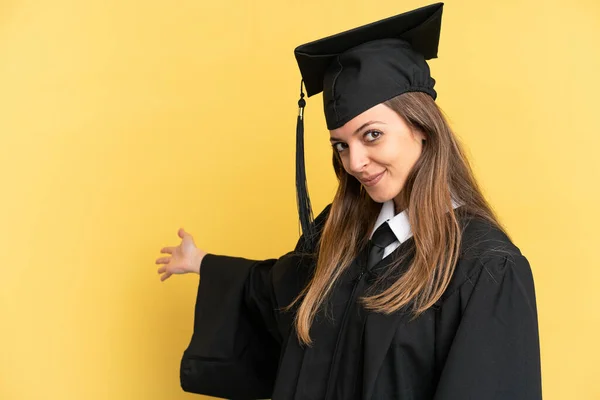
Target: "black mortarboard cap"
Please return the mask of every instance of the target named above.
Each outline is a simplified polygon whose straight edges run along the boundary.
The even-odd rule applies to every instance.
[[[376,105],[406,92],[424,92],[436,99],[435,81],[431,76],[426,60],[436,58],[440,34],[443,3],[436,3],[299,46],[294,51],[308,97],[323,92],[323,104],[328,130],[337,129],[361,113]],[[312,211],[306,187],[306,177],[304,168],[303,123],[304,95],[301,84],[296,146],[296,180],[298,207],[301,225],[307,246],[313,246],[314,231]]]

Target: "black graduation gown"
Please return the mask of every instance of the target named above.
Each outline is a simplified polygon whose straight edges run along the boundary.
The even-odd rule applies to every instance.
[[[293,313],[281,309],[289,304],[306,284],[314,268],[314,260],[299,253],[304,241],[301,237],[295,249],[278,259],[258,260],[209,254],[203,260],[196,304],[192,339],[182,358],[180,372],[181,385],[184,391],[232,399],[306,400],[311,399],[370,399],[435,400],[464,399],[490,400],[497,399],[526,400],[541,399],[541,376],[537,314],[533,277],[527,260],[503,233],[480,220],[463,218],[462,252],[450,285],[436,304],[414,320],[405,310],[389,315],[365,312],[356,301],[394,257],[407,249],[411,238],[366,274],[361,273],[364,259],[360,254],[340,280],[330,299],[330,318],[320,313],[311,330],[314,347],[308,348],[299,345],[293,326]],[[321,228],[329,210],[329,205],[314,221]]]

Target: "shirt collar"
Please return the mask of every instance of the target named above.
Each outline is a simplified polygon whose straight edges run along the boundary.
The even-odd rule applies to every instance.
[[[381,225],[386,222],[389,224],[392,231],[400,243],[402,243],[409,239],[413,235],[407,215],[406,210],[398,214],[394,215],[394,204],[392,199],[383,203],[378,217],[373,230],[370,236],[371,237],[376,229]],[[453,210],[462,205],[463,204],[452,199]]]

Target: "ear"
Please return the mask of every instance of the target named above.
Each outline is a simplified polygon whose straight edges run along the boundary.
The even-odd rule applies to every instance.
[[[425,134],[423,133],[419,130],[415,128],[416,129],[412,129],[411,132],[413,135],[416,141],[421,141],[421,144],[425,144],[426,140]]]

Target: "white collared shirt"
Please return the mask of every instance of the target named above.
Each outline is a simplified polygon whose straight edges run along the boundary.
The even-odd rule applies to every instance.
[[[384,251],[383,258],[387,257],[390,254],[413,235],[406,211],[402,211],[402,212],[394,216],[394,203],[392,199],[383,203],[380,213],[377,219],[373,230],[371,233],[370,238],[371,238],[376,229],[382,224],[387,222],[397,239],[396,241],[386,247]],[[453,201],[452,202],[454,209],[463,204]]]

